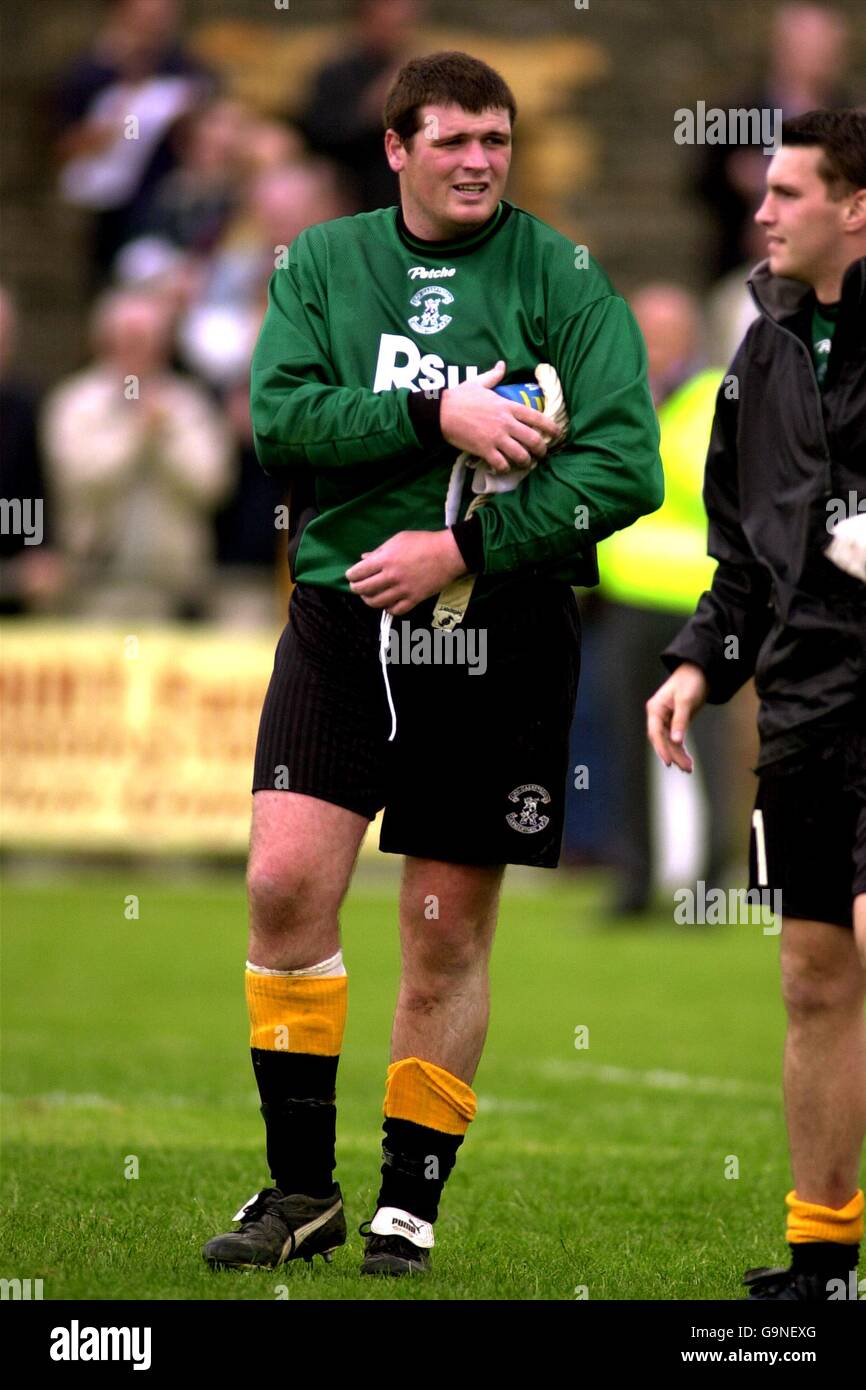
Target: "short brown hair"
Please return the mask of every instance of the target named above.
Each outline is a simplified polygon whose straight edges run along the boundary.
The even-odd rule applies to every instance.
[[[827,186],[829,197],[835,201],[858,189],[866,188],[866,109],[818,109],[784,121],[782,127],[782,146],[819,147],[823,153],[818,165],[818,173]]]
[[[474,115],[489,109],[507,109],[513,126],[517,112],[516,102],[508,85],[496,71],[484,62],[461,51],[443,51],[409,61],[400,71],[387,97],[383,114],[385,129],[393,129],[404,143],[408,142],[420,127],[420,109],[426,104],[457,105]]]

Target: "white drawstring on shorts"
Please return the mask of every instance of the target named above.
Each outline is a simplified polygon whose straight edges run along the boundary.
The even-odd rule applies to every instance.
[[[513,466],[504,473],[495,473],[479,458],[473,458],[464,451],[459,454],[451,470],[444,506],[444,523],[446,530],[458,521],[467,469],[475,469],[472,485],[473,498],[466,512],[466,518],[472,515],[488,496],[515,489],[537,462],[532,458],[528,468]],[[439,595],[432,619],[432,627],[450,630],[463,619],[475,581],[475,575],[469,575],[454,581]],[[568,422],[561,384],[553,366],[543,362],[536,367],[534,375],[543,393],[544,413],[557,422],[564,437]],[[392,723],[389,743],[396,737],[397,718],[387,671],[387,657],[393,615],[384,609],[380,622],[379,655]]]
[[[389,707],[392,719],[392,726],[388,741],[393,741],[396,733],[397,719],[390,686],[387,668],[387,656],[393,616],[388,610],[384,610],[381,616],[380,625],[379,648],[380,660]]]

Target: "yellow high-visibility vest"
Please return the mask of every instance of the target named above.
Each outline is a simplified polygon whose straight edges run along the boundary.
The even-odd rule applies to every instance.
[[[617,532],[598,546],[600,592],[608,599],[633,606],[692,612],[702,592],[711,584],[717,561],[707,555],[707,519],[702,499],[703,476],[718,389],[725,375],[719,368],[704,370],[680,386],[659,408],[660,450],[665,480],[665,499],[659,511],[639,518],[633,525]]]

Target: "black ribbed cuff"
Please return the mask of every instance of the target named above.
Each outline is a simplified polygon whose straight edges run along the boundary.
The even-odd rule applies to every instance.
[[[409,417],[421,447],[427,449],[442,446],[444,439],[440,424],[441,396],[438,392],[426,394],[421,391],[410,393],[408,404]]]
[[[466,520],[458,521],[450,529],[469,573],[478,574],[483,572],[484,564],[483,531],[479,517],[476,513]]]

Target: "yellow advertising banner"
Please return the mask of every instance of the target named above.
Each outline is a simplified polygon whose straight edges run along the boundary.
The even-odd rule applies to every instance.
[[[244,853],[248,844],[254,750],[260,711],[271,672],[278,632],[249,635],[199,627],[143,628],[136,632],[28,620],[0,622],[0,835],[6,848]]]

